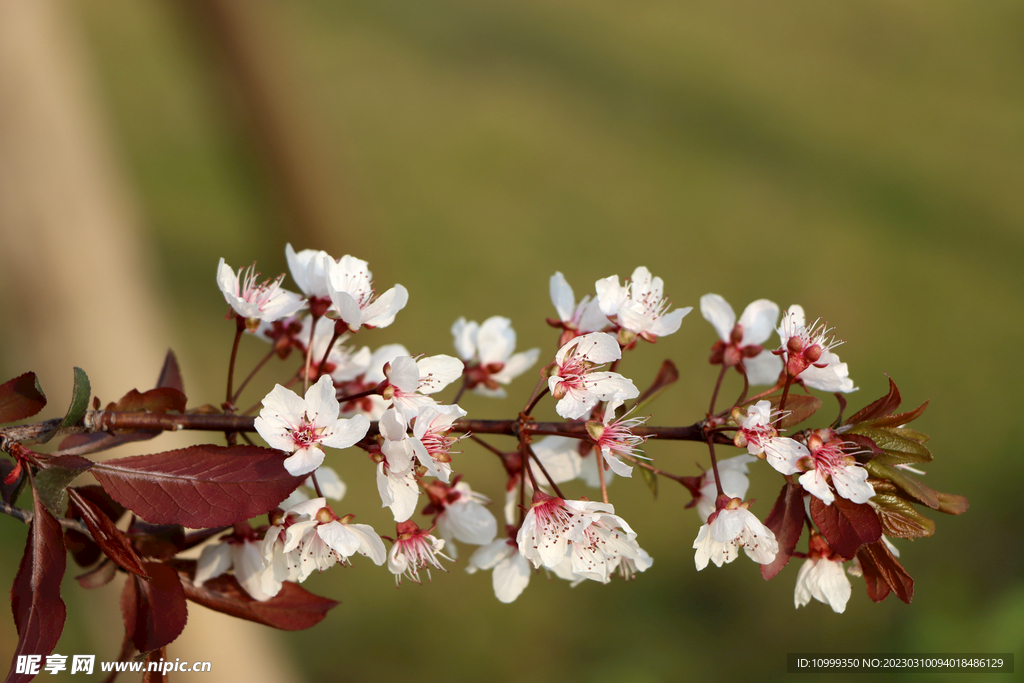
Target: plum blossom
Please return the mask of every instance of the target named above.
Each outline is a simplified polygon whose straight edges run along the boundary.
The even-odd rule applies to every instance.
[[[255,421],[255,427],[260,435],[271,447],[291,454],[284,462],[285,467],[292,476],[299,476],[314,471],[324,460],[323,446],[341,449],[350,447],[363,438],[369,429],[369,419],[359,415],[349,419],[338,418],[340,409],[331,377],[324,375],[317,383],[310,387],[302,400],[293,392],[278,384],[262,401],[263,408]]]
[[[571,568],[574,575],[583,578],[608,583],[611,575],[623,560],[638,560],[641,550],[636,541],[636,534],[622,518],[613,514],[614,510],[611,505],[603,506],[608,512],[600,512],[596,503],[593,507],[595,514],[590,524],[584,528],[578,539],[571,540],[570,546]],[[645,562],[641,557],[641,567]]]
[[[698,535],[693,544],[695,551],[695,564],[698,571],[704,569],[710,560],[717,566],[731,562],[738,556],[738,549],[742,546],[749,558],[760,564],[767,564],[773,561],[778,551],[778,544],[773,532],[762,524],[748,509],[750,502],[743,503],[739,498],[726,499],[723,495],[719,500],[717,511],[709,517],[709,521],[700,528]]]
[[[813,431],[807,438],[808,456],[798,461],[797,466],[805,473],[800,476],[799,481],[802,487],[828,505],[834,501],[833,486],[837,494],[855,503],[864,504],[876,494],[868,480],[868,470],[858,463],[854,455],[847,453],[844,449],[848,444],[840,439],[830,428]]]
[[[305,305],[305,301],[298,295],[279,288],[284,275],[259,283],[258,279],[259,275],[252,266],[236,275],[232,268],[221,258],[218,266],[217,281],[225,299],[232,307],[236,314],[245,319],[247,327],[251,333],[263,322],[270,323],[293,315]]]
[[[756,458],[750,455],[744,454],[717,461],[718,471],[722,481],[723,493],[731,498],[743,499],[749,487],[748,468],[749,463],[756,462]],[[709,517],[715,510],[715,505],[718,493],[713,469],[708,469],[699,477],[695,488],[698,492],[690,505],[695,505],[699,518],[706,523]]]
[[[521,554],[515,541],[508,538],[500,538],[480,547],[470,557],[466,572],[472,574],[479,570],[492,569],[492,583],[497,600],[507,604],[513,602],[525,589],[529,582],[532,571],[529,561]]]
[[[666,336],[677,331],[683,318],[693,309],[688,307],[667,312],[670,304],[663,296],[663,280],[659,277],[654,277],[646,267],[641,266],[635,269],[631,277],[624,286],[620,286],[617,274],[595,282],[601,312],[614,319],[622,328],[649,341],[654,341],[659,337]]]
[[[555,365],[548,379],[549,389],[553,397],[557,400],[556,411],[561,417],[568,419],[579,419],[598,403],[615,397],[625,400],[637,397],[639,392],[632,381],[615,372],[594,372],[593,367],[621,358],[621,350],[614,337],[603,333],[591,333],[574,339],[560,348],[555,357]]]
[[[506,391],[500,387],[508,384],[535,364],[541,350],[537,348],[515,354],[516,334],[509,319],[501,316],[494,316],[479,324],[461,317],[451,327],[457,354],[467,365],[466,369],[467,387],[482,395],[500,398],[506,397]]]
[[[460,376],[463,370],[463,363],[457,359],[446,355],[437,355],[416,360],[408,356],[400,356],[385,366],[384,371],[388,384],[384,389],[382,394],[385,401],[389,401],[409,422],[417,415],[420,409],[437,403],[428,395],[440,391]]]
[[[772,423],[771,403],[765,399],[749,407],[735,436],[734,443],[739,447],[746,447],[751,455],[759,456],[763,454],[771,466],[784,475],[794,474],[801,471],[797,465],[799,459],[810,455],[806,447],[802,444],[792,439],[780,436]]]
[[[782,369],[782,360],[763,348],[762,344],[768,340],[774,330],[779,314],[779,307],[774,303],[763,298],[748,305],[737,323],[734,311],[724,298],[716,294],[705,294],[700,301],[700,308],[703,316],[715,329],[720,339],[713,347],[710,363],[741,368],[751,385],[765,385],[775,383]]]
[[[618,476],[631,477],[632,467],[619,459],[620,454],[635,457],[641,457],[639,446],[646,441],[646,437],[633,435],[631,429],[643,424],[649,418],[628,418],[628,414],[616,419],[616,411],[623,403],[621,399],[613,399],[607,403],[602,424],[592,420],[587,423],[587,428],[607,464]]]
[[[269,528],[264,539],[263,556],[267,570],[263,577],[263,589],[280,588],[280,582],[287,580],[302,582],[315,570],[322,572],[337,563],[351,564],[349,558],[357,552],[372,559],[378,566],[383,564],[386,556],[384,545],[371,526],[360,524],[351,524],[351,515],[339,519],[322,497],[300,503],[286,510],[277,524]]]
[[[325,300],[329,300],[329,285],[328,272],[335,260],[325,251],[309,249],[296,253],[289,242],[286,246],[286,258],[292,277],[302,292],[310,299],[316,298]]]
[[[275,596],[280,589],[269,591],[264,590],[263,582],[264,566],[260,547],[261,541],[247,538],[243,539],[233,537],[220,542],[208,545],[204,547],[197,562],[193,582],[197,587],[201,587],[205,582],[223,574],[230,570],[244,590],[256,601],[266,601]]]
[[[454,540],[473,545],[486,545],[493,541],[497,532],[497,522],[494,516],[485,506],[491,502],[488,498],[472,490],[468,484],[461,481],[450,487],[444,487],[437,485],[439,489],[445,489],[443,500],[439,499],[435,502],[435,494],[430,491],[433,508],[441,507],[441,511],[436,520],[438,533],[445,542],[452,559],[458,557]]]
[[[831,329],[816,321],[809,326],[805,325],[805,315],[801,306],[793,305],[783,314],[778,331],[782,345],[774,353],[785,356],[785,369],[788,375],[801,381],[808,387],[824,391],[849,393],[857,390],[849,376],[847,364],[840,362],[838,356],[830,350],[843,342],[829,336]]]
[[[347,487],[334,469],[326,466],[322,466],[316,470],[316,483],[324,497],[339,501],[343,499],[347,491]],[[312,496],[308,493],[315,490],[312,474],[283,501],[278,506],[286,510],[297,504],[308,500],[316,496]]]
[[[396,576],[396,584],[400,584],[403,575],[420,584],[419,570],[426,567],[429,581],[429,565],[444,570],[437,558],[450,559],[442,551],[445,545],[444,540],[436,538],[409,520],[397,525],[397,537],[388,556],[388,568]]]
[[[808,604],[812,598],[829,605],[837,613],[843,613],[853,590],[844,570],[842,558],[834,554],[823,539],[818,534],[811,537],[808,558],[801,567],[797,577],[794,595],[794,603],[797,608]]]
[[[342,319],[354,333],[363,325],[376,328],[388,326],[393,322],[398,311],[404,308],[408,301],[408,292],[401,284],[397,285],[380,296],[376,298],[371,275],[366,261],[347,255],[336,262],[331,261],[327,262],[328,294],[332,303],[328,316]]]
[[[412,445],[407,432],[407,424],[403,415],[394,409],[388,409],[381,417],[379,423],[380,433],[384,438],[377,470],[377,484],[383,507],[390,507],[396,522],[403,522],[409,519],[414,512],[420,491],[413,470]]]
[[[556,272],[549,280],[549,291],[551,300],[560,318],[546,320],[550,325],[564,329],[559,344],[563,345],[575,337],[580,335],[604,330],[609,324],[608,318],[601,309],[599,299],[586,294],[577,304],[573,290],[561,272]]]
[[[535,490],[531,508],[525,517],[517,536],[520,552],[537,567],[543,566],[551,568],[560,563],[570,551],[569,542],[582,540],[584,532],[604,512],[613,513],[611,506],[591,501],[569,500],[553,497]]]

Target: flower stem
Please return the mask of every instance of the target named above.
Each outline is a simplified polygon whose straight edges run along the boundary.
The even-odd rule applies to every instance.
[[[232,404],[235,404],[248,384],[270,359],[275,354],[275,350],[272,348],[264,358],[260,360],[258,364],[253,369],[241,384],[232,397],[229,399]]]

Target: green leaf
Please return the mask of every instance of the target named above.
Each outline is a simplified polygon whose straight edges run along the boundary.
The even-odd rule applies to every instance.
[[[88,410],[91,393],[91,386],[87,374],[80,368],[74,367],[74,384],[71,404],[64,418],[59,425],[39,439],[36,443],[45,443],[52,439],[61,430],[72,426],[78,423]]]
[[[878,514],[883,527],[883,533],[890,537],[905,538],[927,537],[933,535],[935,530],[935,522],[923,515],[906,500],[898,496],[887,494],[873,496],[870,502]]]
[[[897,464],[930,462],[933,458],[928,448],[922,442],[906,437],[919,434],[913,430],[893,428],[883,429],[871,427],[859,427],[850,430],[849,434],[856,434],[870,438],[880,448],[884,450],[889,457],[882,455],[875,456],[883,464]]]
[[[63,516],[64,499],[67,487],[79,476],[83,473],[83,469],[77,469],[61,467],[49,467],[38,473],[35,477],[35,485],[40,499],[49,511],[56,516]]]
[[[909,496],[933,509],[940,509],[940,501],[938,492],[917,480],[905,475],[897,468],[878,462],[881,456],[877,456],[864,466],[871,475],[877,478],[890,480],[896,487]]]

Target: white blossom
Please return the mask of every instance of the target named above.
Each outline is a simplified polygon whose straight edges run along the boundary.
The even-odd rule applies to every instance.
[[[683,318],[691,311],[692,306],[668,312],[670,304],[663,296],[663,280],[659,277],[654,277],[646,267],[641,266],[635,269],[630,279],[621,287],[617,276],[612,276],[596,282],[596,288],[601,310],[605,315],[613,318],[622,328],[652,341],[659,337],[666,336],[677,331]]]
[[[594,372],[593,367],[621,358],[621,350],[614,337],[604,333],[592,333],[575,338],[560,348],[555,357],[555,365],[548,379],[549,389],[553,397],[557,400],[556,411],[562,418],[577,419],[583,416],[599,401],[605,401],[616,397],[625,400],[636,398],[639,393],[632,381],[615,372]]]

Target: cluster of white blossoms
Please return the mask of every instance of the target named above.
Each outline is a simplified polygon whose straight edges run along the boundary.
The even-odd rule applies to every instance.
[[[561,272],[550,277],[549,292],[558,317],[547,322],[562,331],[557,352],[542,372],[559,416],[570,421],[586,420],[586,435],[544,437],[510,455],[505,515],[507,533],[500,535],[488,501],[452,471],[456,426],[468,415],[457,403],[443,404],[434,397],[462,378],[455,401],[467,390],[491,397],[505,397],[505,387],[537,363],[540,349],[516,352],[516,335],[509,318],[494,316],[480,323],[460,318],[451,327],[456,355],[414,356],[401,344],[357,348],[349,343],[360,329],[389,326],[409,299],[401,284],[377,297],[366,261],[347,256],[337,260],[318,250],[294,251],[288,244],[285,257],[302,295],[281,289],[282,276],[260,284],[252,268],[237,275],[221,259],[217,282],[243,328],[274,344],[274,352],[284,358],[294,348],[306,357],[305,367],[296,379],[310,385],[303,398],[279,384],[265,397],[254,427],[269,445],[287,454],[284,465],[293,476],[309,475],[315,498],[298,491],[281,505],[263,536],[239,534],[203,550],[195,580],[199,584],[230,569],[256,600],[275,596],[284,581],[299,581],[359,553],[418,583],[421,571],[457,557],[456,542],[479,546],[469,559],[467,571],[493,570],[493,588],[501,602],[515,601],[540,567],[576,584],[587,579],[607,584],[616,573],[629,578],[653,565],[631,528],[607,502],[564,499],[557,486],[579,478],[605,492],[614,475],[630,478],[646,437],[633,434],[647,417],[630,417],[625,404],[641,395],[633,381],[615,371],[625,349],[675,333],[691,308],[670,309],[662,280],[640,266],[622,285],[616,275],[595,281],[594,292],[578,300]],[[783,475],[797,475],[805,493],[831,506],[837,496],[862,504],[875,495],[866,470],[851,453],[852,445],[831,429],[803,432],[793,439],[780,434],[781,415],[767,399],[741,404],[722,420],[735,431],[734,444],[749,453],[724,460],[688,483],[702,524],[693,543],[697,570],[734,561],[741,547],[755,563],[770,564],[780,549],[775,535],[748,508],[748,468],[760,458]],[[742,373],[746,385],[803,386],[830,392],[854,392],[847,367],[831,349],[840,344],[817,322],[808,326],[801,306],[784,311],[766,298],[752,302],[739,317],[721,295],[707,294],[700,299],[700,311],[718,335],[709,360]],[[336,515],[326,499],[344,494],[344,485],[324,463],[324,448],[345,449],[359,443],[375,466],[378,494],[398,525],[389,553],[373,528]],[[797,580],[796,605],[815,597],[842,612],[850,592],[841,561],[817,535]],[[424,493],[431,524],[423,529],[411,520]],[[377,422],[377,436],[370,435],[371,419]],[[774,331],[779,345],[766,346]]]

